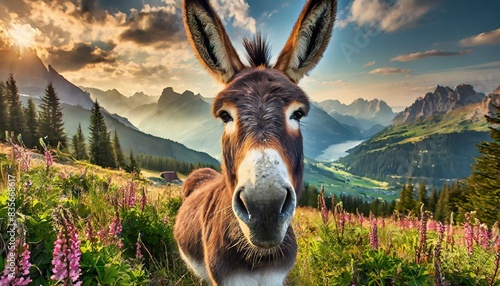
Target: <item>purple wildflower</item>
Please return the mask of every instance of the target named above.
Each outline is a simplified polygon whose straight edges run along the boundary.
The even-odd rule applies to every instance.
[[[469,254],[472,254],[473,252],[473,232],[472,227],[470,224],[470,213],[466,212],[468,213],[465,213],[464,234],[465,242]]]
[[[434,249],[434,265],[436,274],[435,275],[435,286],[446,286],[446,283],[445,278],[442,272],[440,260],[441,249],[444,235],[444,230],[443,226],[439,221],[436,225],[436,229],[438,233],[438,240]]]
[[[371,216],[370,223],[370,245],[376,250],[378,250],[379,244],[378,236],[378,232],[377,219],[372,217]]]
[[[320,208],[321,212],[321,216],[324,224],[327,224],[328,222],[329,216],[329,212],[327,207],[326,204],[324,196],[324,186],[322,186],[320,193],[318,196],[318,204]]]
[[[22,248],[19,249],[20,240],[18,238],[15,243],[15,246],[11,248],[7,255],[5,268],[3,274],[3,275],[0,279],[2,281],[2,285],[17,285],[21,286],[28,285],[31,281],[29,274],[29,270],[32,264],[29,262],[30,256],[29,246],[27,243],[23,243]]]
[[[136,258],[139,260],[141,260],[143,257],[141,250],[141,246],[140,242],[136,242]]]
[[[74,285],[79,286],[82,282],[78,280],[81,274],[80,263],[81,254],[80,247],[80,239],[79,241],[77,230],[73,223],[66,219],[64,224],[58,234],[57,240],[54,243],[53,257],[52,264],[53,266],[51,279],[55,281],[61,281],[65,285]]]
[[[427,249],[427,228],[428,212],[423,210],[423,206],[422,204],[421,213],[422,213],[421,217],[420,226],[419,243],[419,247],[417,248],[416,255],[416,263],[420,263],[421,262],[422,254],[424,254]]]
[[[483,223],[479,225],[479,236],[481,241],[481,245],[483,249],[486,249],[488,247],[490,239],[490,233],[487,225]]]
[[[146,190],[144,186],[142,189],[140,203],[140,207],[141,211],[144,211],[144,209],[147,203],[146,192]]]
[[[53,158],[51,153],[48,149],[44,151],[44,154],[46,162],[47,167],[52,166],[53,164]]]

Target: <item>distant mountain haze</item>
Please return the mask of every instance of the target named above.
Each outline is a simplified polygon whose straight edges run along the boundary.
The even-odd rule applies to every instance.
[[[500,94],[492,93],[488,96],[475,92],[472,86],[463,84],[454,89],[447,87],[438,86],[434,92],[427,93],[425,97],[417,99],[414,104],[401,113],[394,119],[398,123],[383,130],[375,136],[349,151],[349,155],[340,160],[352,173],[373,178],[387,180],[394,178],[400,178],[404,181],[407,177],[426,178],[434,180],[465,178],[469,175],[474,158],[479,155],[476,145],[483,141],[490,141],[488,124],[485,119],[486,114],[493,111],[492,104],[500,104]]]
[[[78,124],[81,124],[88,143],[88,131],[90,112],[93,102],[89,93],[84,91],[67,80],[50,66],[46,68],[34,51],[25,50],[21,53],[10,50],[0,50],[0,80],[6,80],[11,72],[14,76],[19,92],[32,98],[38,105],[49,82],[52,83],[59,98],[63,109],[64,126],[68,137],[73,136],[76,132]],[[168,157],[195,164],[199,162],[218,166],[219,162],[205,153],[189,149],[180,143],[147,134],[139,130],[122,115],[112,114],[107,111],[105,105],[102,111],[105,117],[108,128],[111,132],[117,130],[123,149],[127,153],[132,149],[134,152],[163,157]],[[107,93],[103,92],[108,106],[116,105],[118,109],[128,105],[133,106],[130,102],[134,101],[137,104],[146,102],[157,101],[154,97],[149,98],[138,92],[133,97],[123,99],[121,95],[115,89]],[[22,101],[27,101],[27,96],[21,96]],[[96,93],[101,92],[96,89],[92,89]]]
[[[346,121],[342,121],[342,123],[354,126],[358,126],[363,130],[367,130],[378,124],[385,126],[389,125],[396,114],[393,111],[391,107],[389,107],[385,101],[374,99],[370,101],[360,98],[358,98],[348,105],[344,104],[337,100],[326,100],[319,103],[320,106],[329,114],[333,117],[339,119],[343,116],[350,116],[351,118],[344,117],[344,120],[349,120],[353,123],[350,124]],[[351,119],[354,118],[357,122],[357,123]]]
[[[88,93],[85,92],[67,80],[56,71],[49,65],[47,69],[40,59],[33,50],[24,49],[22,53],[14,49],[0,50],[0,57],[2,61],[0,64],[0,80],[6,80],[11,72],[14,76],[20,94],[27,94],[35,98],[40,98],[43,94],[48,85],[51,81],[57,92],[61,102],[73,105],[81,106],[85,108],[90,109],[93,103]]]

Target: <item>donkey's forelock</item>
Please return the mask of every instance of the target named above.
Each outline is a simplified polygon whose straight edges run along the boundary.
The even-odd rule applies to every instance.
[[[175,236],[184,259],[199,276],[211,281],[213,285],[281,285],[292,267],[297,253],[297,244],[291,224],[302,185],[303,169],[303,148],[299,121],[309,111],[309,100],[297,84],[318,62],[324,53],[332,31],[337,5],[337,0],[308,0],[294,26],[291,34],[274,64],[270,63],[270,47],[259,33],[243,42],[247,55],[247,65],[243,64],[220,19],[208,0],[184,0],[183,13],[187,37],[200,63],[214,78],[226,86],[215,98],[212,108],[214,116],[220,118],[225,126],[221,142],[223,151],[221,175],[209,169],[196,171],[188,177],[184,185],[183,202],[176,219]]]

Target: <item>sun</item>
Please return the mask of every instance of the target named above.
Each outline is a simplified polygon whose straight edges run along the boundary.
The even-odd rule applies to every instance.
[[[22,49],[23,48],[27,48],[35,46],[35,38],[37,34],[37,30],[32,27],[32,26],[28,24],[23,24],[17,23],[11,25],[11,28],[7,32],[9,37],[11,38],[15,45]]]

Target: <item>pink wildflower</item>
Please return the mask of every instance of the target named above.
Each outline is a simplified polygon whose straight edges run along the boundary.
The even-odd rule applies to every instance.
[[[48,167],[53,165],[53,158],[51,153],[48,149],[44,151],[44,156],[45,156],[47,168]]]
[[[468,213],[465,213],[464,234],[465,242],[469,254],[472,254],[473,252],[473,232],[472,227],[470,224],[470,213],[466,212]]]
[[[376,250],[378,250],[379,244],[378,236],[378,232],[377,219],[375,218],[371,218],[370,223],[370,245]]]
[[[441,222],[436,223],[436,227],[438,234],[438,240],[434,249],[434,253],[435,261],[434,259],[435,273],[436,271],[435,278],[435,285],[438,286],[443,286],[447,285],[445,279],[445,277],[442,272],[440,261],[440,256],[443,239],[444,235],[444,231],[445,231]]]
[[[141,244],[138,242],[136,242],[136,258],[139,260],[141,260],[143,257],[141,250]]]
[[[144,209],[147,203],[146,192],[146,190],[144,186],[142,189],[140,203],[140,207],[141,211],[144,211]]]
[[[27,243],[23,243],[22,248],[18,249],[20,242],[17,238],[15,245],[8,253],[6,259],[6,263],[3,275],[0,279],[2,281],[2,285],[17,285],[21,286],[28,285],[31,281],[29,274],[29,270],[32,264],[29,262],[30,256],[29,246]]]
[[[327,207],[326,204],[324,196],[324,188],[323,185],[320,193],[318,196],[318,204],[320,208],[321,212],[322,219],[324,224],[327,224],[328,222],[329,216],[329,212]]]
[[[479,225],[479,233],[482,248],[485,249],[488,247],[490,239],[491,239],[489,230],[487,225],[483,223]]]
[[[79,286],[82,282],[78,280],[81,274],[80,263],[81,253],[80,248],[80,239],[79,241],[77,230],[73,223],[65,219],[65,224],[61,229],[58,234],[57,240],[54,243],[53,257],[52,264],[53,266],[51,279],[55,281],[60,281],[64,283],[64,285],[74,285]]]

